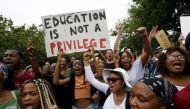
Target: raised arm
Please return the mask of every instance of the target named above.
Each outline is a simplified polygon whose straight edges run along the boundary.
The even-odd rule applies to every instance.
[[[150,42],[151,44],[153,37],[154,39],[157,34],[157,31],[158,25],[154,27],[153,27],[149,34]]]
[[[150,53],[151,53],[151,49],[150,38],[149,39],[147,31],[145,27],[141,27],[137,29],[137,30],[139,34],[142,38],[143,42],[143,51],[140,57],[141,61],[143,66],[146,64],[149,59]]]
[[[119,47],[120,40],[122,36],[122,34],[124,30],[124,22],[123,22],[119,24],[118,30],[118,34],[116,35],[116,39],[114,44],[113,51],[119,50],[118,49],[118,45]]]
[[[32,68],[34,72],[36,77],[39,78],[43,78],[43,74],[44,73],[40,72],[38,63],[37,58],[35,54],[35,50],[33,46],[29,46],[27,49],[27,51],[29,55],[30,60],[32,67]]]
[[[57,57],[57,62],[54,73],[53,74],[53,84],[56,85],[64,85],[68,83],[69,82],[69,78],[64,79],[60,80],[59,78],[60,68],[60,64],[62,60],[62,58],[64,55],[63,51],[60,50],[58,53],[58,57],[57,55],[58,59]]]
[[[104,61],[106,61],[106,59],[104,55],[103,55],[101,51],[97,50],[99,54],[103,60]]]
[[[89,48],[91,55],[93,59],[93,63],[95,64],[93,64],[95,69],[95,73],[99,73],[100,71],[98,64],[99,64],[98,60],[96,59],[94,51],[94,47],[90,46]]]
[[[88,61],[89,57],[87,57],[91,54],[89,54],[86,52],[86,54],[85,52],[83,56],[83,60],[85,71],[85,75],[87,79],[90,83],[90,84],[96,88],[97,89],[105,93],[105,95],[109,87],[106,83],[103,83],[99,81],[94,77],[91,67],[89,63],[89,59]]]

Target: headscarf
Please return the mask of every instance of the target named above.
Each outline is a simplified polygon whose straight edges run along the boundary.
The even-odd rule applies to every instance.
[[[170,84],[170,82],[163,79],[164,78],[158,77],[152,77],[148,78],[144,78],[138,81],[145,83],[143,84],[145,84],[159,97],[162,102],[166,104],[167,109],[172,109],[173,107],[173,101],[175,93],[178,91],[176,87],[174,85]]]
[[[0,74],[3,75],[3,79],[6,80],[8,76],[8,69],[6,65],[2,63],[0,63]]]

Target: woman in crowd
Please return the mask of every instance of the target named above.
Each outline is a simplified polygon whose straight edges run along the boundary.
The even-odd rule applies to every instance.
[[[90,48],[89,46],[89,49],[91,52],[93,60],[90,64],[93,66],[95,74],[94,72],[94,75],[95,77],[98,81],[106,83],[105,82],[103,78],[102,74],[104,70],[104,63],[98,59],[97,58],[95,55],[94,50],[95,49],[91,46]],[[94,88],[92,92],[93,93],[92,97],[94,109],[102,109],[103,107],[103,105],[106,99],[106,95],[102,92],[101,92],[95,88]]]
[[[129,90],[131,86],[130,85],[128,82],[128,76],[125,70],[120,68],[110,69],[104,70],[103,75],[104,80],[106,83],[101,82],[96,79],[95,78],[93,74],[92,70],[89,63],[89,58],[90,54],[89,52],[85,52],[83,58],[84,56],[83,63],[84,61],[85,70],[85,74],[90,83],[97,89],[104,93],[108,96],[104,104],[103,109],[130,109],[130,107],[128,103],[127,96],[129,96],[128,91],[127,93],[126,89]]]
[[[163,53],[162,53],[159,60],[158,61],[158,68],[157,68],[159,73],[160,73],[163,78],[169,81],[173,84],[180,90],[182,89],[190,83],[190,73],[188,69],[189,65],[188,56],[184,50],[180,48],[176,47],[173,47],[168,49]]]
[[[129,100],[130,106],[131,104],[131,109],[173,109],[174,96],[177,91],[177,88],[173,85],[166,81],[162,78],[156,77],[151,77],[149,78],[144,78],[135,83],[132,89],[131,96]]]
[[[48,82],[42,79],[35,79],[33,80],[28,80],[24,83],[22,88],[21,90],[20,103],[21,109],[59,109],[56,104],[55,98],[51,87]]]
[[[57,63],[57,66],[60,66],[60,72],[61,78],[65,79],[66,78],[70,77],[71,72],[71,68],[69,67],[68,66],[68,59],[66,57],[62,57],[61,62],[62,63]]]
[[[111,68],[111,69],[115,68],[115,63],[113,55],[114,56],[113,50],[112,52],[112,49],[108,49],[106,52],[105,57],[106,61],[105,59],[104,64],[105,68]]]
[[[150,54],[150,39],[149,39],[147,31],[145,27],[141,27],[137,29],[137,30],[139,34],[142,38],[143,42],[143,52],[138,59],[136,59],[133,63],[132,58],[133,60],[131,53],[124,51],[119,53],[119,57],[116,53],[115,58],[116,67],[120,67],[126,70],[130,78],[129,77],[129,82],[130,84],[134,84],[137,80],[141,79],[144,75],[144,66],[147,62],[149,58]]]
[[[26,72],[33,76],[35,76],[35,74],[31,65],[28,65],[25,69]]]
[[[5,90],[3,87],[3,85],[5,81],[7,78],[8,74],[8,70],[6,66],[7,65],[5,65],[1,63],[0,66],[0,109],[19,109],[18,98],[19,100],[19,93],[20,95],[19,91],[14,90],[14,91]]]
[[[60,77],[58,67],[60,66],[56,66],[55,72],[53,76],[53,83],[56,85],[66,85],[68,86],[68,90],[69,92],[67,93],[68,97],[67,99],[70,103],[70,106],[73,106],[69,108],[76,109],[91,109],[93,108],[91,100],[91,87],[90,83],[86,80],[86,78],[84,74],[84,68],[83,63],[79,60],[75,60],[73,63],[73,69],[72,67],[73,72],[71,72],[71,76],[68,78],[62,79],[58,77]],[[59,51],[58,56],[58,58],[57,63],[61,62],[62,57],[64,57],[64,53],[61,51]]]

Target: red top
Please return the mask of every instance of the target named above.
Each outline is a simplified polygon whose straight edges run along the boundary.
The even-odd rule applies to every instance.
[[[174,100],[174,108],[177,109],[190,109],[190,84],[188,84],[185,88],[180,91],[176,93]]]
[[[22,85],[26,80],[35,79],[35,77],[27,72],[26,71],[22,71],[24,72],[20,75],[14,77],[14,80],[16,87],[20,89],[22,86]]]

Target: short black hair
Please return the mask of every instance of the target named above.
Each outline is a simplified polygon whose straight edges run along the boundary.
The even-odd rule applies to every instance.
[[[126,49],[130,49],[133,54],[133,48],[128,46],[129,47],[125,47],[124,50],[125,52]]]
[[[23,54],[22,53],[19,49],[13,48],[8,48],[10,49],[6,49],[5,52],[8,50],[13,50],[17,51],[17,53],[21,59],[23,58]]]

